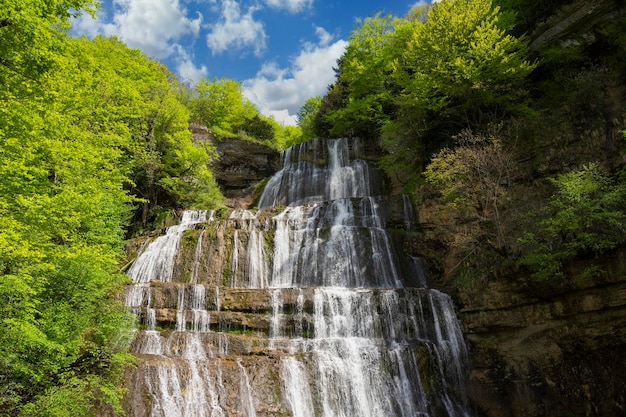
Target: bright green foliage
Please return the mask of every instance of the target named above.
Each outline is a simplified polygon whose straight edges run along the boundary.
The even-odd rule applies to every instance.
[[[0,85],[3,86],[0,97],[6,99],[17,95],[30,94],[41,76],[56,65],[56,59],[64,46],[63,37],[58,29],[66,27],[68,18],[77,11],[87,10],[93,13],[95,1],[89,0],[68,0],[60,2],[53,0],[3,0],[0,6]]]
[[[384,15],[379,14],[361,21],[352,33],[346,51],[340,61],[338,81],[347,88],[348,95],[345,99],[343,106],[330,113],[327,117],[332,126],[330,134],[334,136],[356,135],[370,135],[375,132],[389,119],[393,96],[393,89],[390,84],[392,65],[394,57],[393,38],[394,21],[390,15]]]
[[[495,116],[513,112],[525,111],[522,84],[534,67],[526,58],[526,49],[523,40],[512,37],[501,24],[498,6],[494,7],[491,0],[465,0],[461,1],[441,0],[429,11],[427,24],[415,25],[402,56],[396,61],[395,68],[396,80],[403,89],[401,102],[405,105],[434,112],[445,112],[461,120],[465,119],[469,125],[480,122],[485,113]]]
[[[71,110],[76,113],[76,121],[81,127],[98,135],[98,141],[109,140],[115,141],[107,148],[109,152],[121,152],[126,166],[126,180],[133,194],[144,200],[141,220],[143,224],[163,208],[201,207],[216,206],[222,199],[208,166],[215,153],[210,143],[193,144],[188,126],[189,110],[179,101],[179,87],[174,78],[164,66],[145,57],[140,51],[131,49],[115,39],[106,39],[98,37],[92,41],[79,39],[72,42],[74,59],[68,65],[77,85],[73,87],[76,97],[63,105],[82,104]]]
[[[295,144],[304,142],[309,139],[303,135],[303,132],[300,126],[286,126],[282,126],[278,129],[276,137],[276,141],[280,149],[285,149]]]
[[[63,26],[71,7],[82,7],[90,2],[26,1],[3,3],[0,16],[0,170],[0,354],[0,416],[65,416],[120,415],[123,391],[119,385],[124,367],[130,362],[126,353],[131,332],[131,321],[120,302],[120,293],[128,278],[120,272],[118,263],[122,256],[125,230],[138,202],[144,204],[147,214],[158,205],[173,208],[195,205],[205,207],[218,204],[221,197],[207,165],[214,150],[207,144],[194,144],[188,129],[189,110],[177,99],[178,83],[164,67],[114,39],[70,39],[53,26]]]
[[[280,125],[272,116],[264,119],[273,127],[274,137],[271,142],[264,142],[264,143],[277,149],[282,150],[287,148],[294,144],[303,142],[303,141],[307,140],[303,135],[301,127],[300,126]]]
[[[584,166],[582,170],[560,175],[553,181],[557,190],[542,213],[544,217],[537,232],[527,234],[522,241],[530,248],[529,253],[521,259],[520,264],[529,267],[537,279],[561,278],[563,265],[577,256],[597,256],[614,248],[626,240],[626,187],[622,183],[614,184],[598,165],[594,163]]]
[[[209,129],[216,139],[231,138],[237,138],[262,143],[268,146],[281,149],[294,143],[301,141],[301,129],[292,127],[281,126],[273,117],[263,116],[243,94],[241,84],[233,80],[224,78],[217,78],[213,80],[202,79],[183,94],[185,103],[191,112],[191,121],[204,125]]]
[[[443,0],[428,7],[414,7],[403,19],[379,14],[360,22],[352,33],[345,53],[339,61],[336,81],[321,102],[313,121],[315,132],[335,136],[376,136],[386,153],[381,160],[381,167],[408,185],[413,182],[432,153],[436,152],[464,128],[475,128],[496,120],[503,116],[531,114],[524,85],[527,77],[535,66],[526,60],[526,40],[508,34],[510,17],[502,15],[491,0]]]
[[[298,124],[302,131],[302,139],[307,140],[315,138],[317,134],[314,127],[314,118],[320,107],[321,106],[322,98],[321,96],[316,96],[308,98],[301,108],[298,113]]]
[[[129,162],[120,146],[127,140],[113,128],[88,130],[79,114],[88,110],[91,97],[87,88],[76,81],[78,74],[73,71],[62,75],[61,68],[77,69],[72,58],[56,55],[56,68],[40,75],[36,90],[18,99],[5,99],[0,105],[0,229],[0,297],[2,329],[0,336],[0,415],[18,415],[23,405],[36,402],[41,405],[35,409],[24,408],[21,415],[91,415],[94,403],[88,400],[106,388],[110,392],[108,406],[119,407],[121,392],[114,387],[126,360],[124,333],[130,323],[117,299],[119,288],[128,279],[118,271],[117,261],[123,248],[123,228],[130,215],[132,198],[124,188],[128,182]],[[72,410],[74,405],[57,403],[45,393],[59,393],[66,389],[65,382],[70,377],[81,384],[89,380],[89,389],[73,401],[83,401],[90,406],[62,414],[50,411],[59,407]],[[99,359],[94,367],[78,370],[78,363],[96,354]],[[5,94],[12,86],[0,89]]]
[[[245,119],[254,117],[258,112],[250,102],[243,95],[240,83],[230,79],[221,78],[210,81],[206,79],[202,79],[193,87],[188,105],[192,114],[192,121],[205,125],[218,137],[236,137],[238,128],[244,124]]]

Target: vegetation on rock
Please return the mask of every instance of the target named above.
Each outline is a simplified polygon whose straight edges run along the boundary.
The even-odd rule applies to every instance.
[[[541,38],[541,20],[572,1],[470,0],[442,0],[431,7],[417,7],[401,18],[379,14],[359,22],[337,67],[337,79],[325,96],[309,99],[299,114],[300,127],[283,126],[261,115],[243,96],[240,83],[225,79],[203,80],[194,86],[184,86],[162,65],[113,38],[73,39],[65,34],[71,16],[82,11],[95,12],[95,2],[82,0],[57,1],[7,0],[0,7],[0,345],[0,416],[60,416],[121,415],[121,373],[130,360],[126,353],[132,325],[119,300],[127,277],[119,271],[126,236],[144,229],[170,209],[220,207],[222,198],[209,166],[216,153],[210,142],[193,142],[188,122],[204,123],[216,140],[237,137],[281,148],[317,136],[360,136],[376,139],[385,153],[379,164],[419,204],[421,220],[429,226],[420,234],[427,263],[443,276],[470,277],[475,282],[512,271],[530,272],[538,279],[562,279],[565,264],[579,258],[593,258],[625,244],[626,228],[625,130],[626,20],[623,3],[602,1],[614,9],[590,27],[583,25],[576,42],[568,42],[569,32]],[[547,38],[529,54],[529,41]]]
[[[568,13],[564,34],[540,22],[564,6],[574,11],[587,6],[566,1],[536,2],[477,0],[456,1],[443,0],[431,6],[418,6],[401,18],[378,14],[360,22],[352,33],[345,53],[338,62],[337,77],[311,117],[313,129],[318,136],[354,135],[375,138],[385,152],[379,164],[406,192],[413,194],[425,224],[423,250],[429,264],[443,276],[467,277],[473,281],[515,271],[559,279],[562,265],[578,257],[597,256],[622,244],[626,228],[623,172],[626,149],[621,133],[626,122],[624,106],[624,7],[608,0],[592,8],[610,12],[586,22],[572,21],[586,18],[578,13]],[[550,36],[543,36],[541,30],[550,30]],[[531,54],[527,45],[532,41],[534,48]]]
[[[132,321],[121,303],[123,287],[129,280],[120,270],[126,236],[148,227],[164,211],[190,207],[219,208],[223,198],[208,166],[216,154],[210,142],[194,143],[187,123],[201,112],[194,103],[182,99],[190,94],[164,66],[113,38],[71,38],[65,33],[72,15],[95,9],[95,1],[21,1],[4,2],[0,9],[0,221],[0,416],[79,416],[123,414],[121,375],[131,359],[126,352],[132,333]],[[275,133],[260,121],[254,134],[266,141],[275,141]],[[248,123],[260,118],[250,109]],[[292,140],[285,132],[281,140]]]

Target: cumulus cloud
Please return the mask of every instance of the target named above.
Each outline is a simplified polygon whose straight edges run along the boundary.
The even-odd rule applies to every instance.
[[[300,12],[307,9],[311,7],[313,3],[313,0],[264,0],[266,4],[273,8],[286,10],[291,13],[295,13]]]
[[[111,8],[106,16],[104,11],[100,11],[95,20],[88,15],[83,15],[74,21],[74,31],[92,37],[97,35],[112,36],[117,36],[130,47],[139,48],[148,55],[158,59],[164,59],[169,58],[173,64],[171,69],[177,72],[181,80],[195,82],[209,74],[206,65],[196,65],[191,54],[179,43],[185,37],[197,38],[202,28],[203,17],[198,11],[194,18],[190,18],[186,9],[180,4],[179,0],[113,0]]]
[[[266,35],[264,27],[261,22],[254,19],[253,13],[259,9],[255,7],[250,7],[245,14],[242,14],[238,3],[233,0],[224,0],[222,4],[222,13],[221,17],[217,23],[211,26],[210,32],[206,37],[207,43],[213,54],[219,54],[229,50],[235,49],[240,50],[248,48],[253,48],[255,56],[260,56],[266,47]]]
[[[336,61],[344,53],[347,43],[344,39],[331,43],[332,38],[323,28],[315,27],[316,33],[319,39],[317,43],[305,43],[300,54],[293,59],[289,68],[280,68],[274,63],[266,63],[257,74],[255,78],[244,81],[244,95],[253,102],[264,115],[275,115],[281,117],[285,124],[295,124],[295,116],[308,97],[325,94],[327,88],[334,80],[335,74],[332,68],[336,65]],[[289,116],[285,117],[285,111]]]
[[[186,35],[198,36],[202,24],[203,16],[199,13],[193,18],[187,17],[187,11],[178,0],[113,0],[113,12],[112,17],[108,23],[101,14],[96,21],[89,16],[84,15],[77,19],[74,24],[75,29],[90,36],[101,34],[107,36],[116,35],[129,46],[142,49],[145,53],[156,58],[165,58],[174,53],[176,41]]]
[[[428,5],[436,3],[440,1],[441,0],[420,0],[416,2],[409,8],[413,8],[415,7]]]
[[[176,55],[175,59],[176,65],[176,71],[181,81],[189,81],[196,84],[202,77],[206,78],[208,75],[208,68],[204,65],[197,66],[194,62],[193,58],[185,49],[178,45],[176,47]]]
[[[332,35],[323,28],[318,26],[314,26],[317,37],[318,35],[319,43],[321,46],[325,46],[329,44],[332,39]]]

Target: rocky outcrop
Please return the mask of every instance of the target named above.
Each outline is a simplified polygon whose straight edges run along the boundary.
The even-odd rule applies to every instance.
[[[618,417],[626,415],[626,362],[623,357],[626,347],[626,251],[622,251],[601,260],[581,261],[571,266],[567,281],[558,285],[534,282],[529,286],[519,277],[490,282],[478,288],[463,288],[459,294],[460,314],[470,346],[472,368],[471,377],[472,396],[483,415],[491,417],[588,416]]]
[[[532,40],[529,46],[531,51],[536,51],[541,47],[558,41],[563,48],[574,45],[588,45],[594,42],[596,37],[594,31],[598,25],[615,18],[619,12],[623,15],[623,10],[619,11],[618,1],[612,0],[597,0],[593,1],[577,0],[562,8],[554,15],[549,17],[546,21],[539,25],[531,35]]]
[[[226,199],[225,204],[233,208],[247,208],[252,204],[255,192],[260,192],[260,183],[275,173],[279,166],[280,155],[278,151],[262,144],[244,140],[228,138],[219,140],[213,137],[205,126],[191,123],[190,128],[193,135],[194,142],[211,142],[217,151],[218,157],[213,164],[212,169],[219,186]]]

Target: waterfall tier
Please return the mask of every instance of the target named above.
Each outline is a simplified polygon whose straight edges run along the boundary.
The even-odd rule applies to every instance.
[[[135,284],[128,288],[126,303],[138,316],[138,331],[132,349],[143,360],[129,378],[128,416],[176,417],[231,416],[362,417],[467,416],[464,392],[467,354],[451,300],[447,295],[427,287],[420,261],[403,254],[386,231],[390,223],[412,229],[410,201],[399,195],[402,210],[389,210],[390,197],[382,197],[378,173],[360,157],[361,141],[342,139],[299,144],[282,153],[282,168],[267,184],[257,211],[236,210],[221,218],[203,211],[185,211],[180,223],[147,245],[128,272]]]

